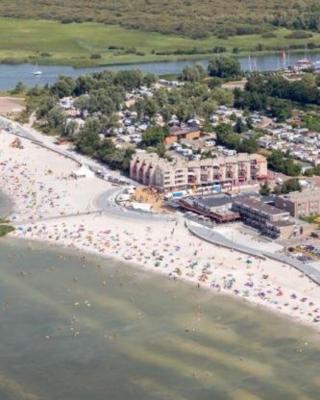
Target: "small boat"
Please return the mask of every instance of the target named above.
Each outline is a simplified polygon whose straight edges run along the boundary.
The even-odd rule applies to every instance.
[[[42,71],[36,68],[38,68],[38,65],[35,65],[35,70],[34,68],[33,74],[34,76],[38,76],[42,75]]]

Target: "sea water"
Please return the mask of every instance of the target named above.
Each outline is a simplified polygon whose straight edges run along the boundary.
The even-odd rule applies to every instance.
[[[320,353],[320,339],[315,332],[272,314],[223,296],[217,295],[182,282],[174,281],[150,272],[140,270],[135,266],[25,241],[6,238],[0,240],[0,400],[11,400],[214,400],[225,399],[236,400],[319,399],[320,381],[319,367]]]

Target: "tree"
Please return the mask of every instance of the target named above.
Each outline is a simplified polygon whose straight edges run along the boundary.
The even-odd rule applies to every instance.
[[[121,71],[117,72],[114,78],[114,84],[117,85],[124,87],[127,90],[132,90],[139,87],[143,85],[143,81],[144,77],[142,72],[139,70],[133,70],[131,71]]]
[[[117,108],[114,101],[104,89],[97,89],[99,90],[92,91],[90,94],[88,104],[88,111],[91,113],[95,113],[99,112],[105,115],[111,116],[110,115],[114,112],[115,112]]]
[[[278,172],[291,176],[296,176],[300,175],[301,171],[301,167],[300,165],[295,163],[291,157],[289,155],[285,157],[280,150],[273,150],[270,155],[269,153],[268,159],[268,163],[270,168]]]
[[[153,98],[149,98],[149,97],[144,100],[144,112],[147,116],[152,117],[159,111],[158,106],[156,102]]]
[[[211,99],[204,102],[203,103],[203,112],[204,116],[208,118],[217,110],[218,106],[217,102],[215,100],[211,100]]]
[[[240,134],[246,131],[247,130],[247,126],[246,125],[243,121],[241,117],[240,119],[239,116],[236,120],[236,123],[234,127],[234,131],[239,134]]]
[[[239,61],[233,57],[222,55],[224,56],[216,56],[210,59],[208,67],[208,71],[209,75],[215,77],[226,78],[235,77],[241,74],[241,69]]]
[[[269,182],[264,182],[260,187],[260,188],[259,192],[261,196],[269,196],[271,192],[271,189],[268,183]]]
[[[96,157],[101,161],[107,164],[110,168],[115,169],[119,169],[124,172],[129,173],[130,161],[135,150],[131,148],[123,149],[117,149],[114,145],[110,139],[104,139],[100,144],[98,149],[96,153]]]
[[[78,97],[77,97],[75,101],[74,102],[74,107],[81,111],[82,112],[89,109],[89,107],[90,99],[88,95],[82,95]]]
[[[100,125],[98,118],[89,118],[81,129],[78,135],[77,135],[75,143],[78,150],[84,154],[93,156],[95,155],[100,145],[100,137],[99,139]]]
[[[51,93],[56,96],[60,98],[72,96],[74,92],[76,85],[74,80],[70,77],[64,76],[60,76],[58,80],[51,88]]]
[[[230,124],[222,123],[217,126],[216,126],[215,130],[217,135],[221,137],[228,136],[226,135],[231,134],[233,133],[233,129],[231,125]]]
[[[27,87],[20,81],[16,84],[15,89],[11,90],[11,94],[18,94],[23,93],[25,92]]]
[[[153,146],[154,147],[161,143],[163,143],[165,138],[169,133],[167,129],[162,127],[150,127],[144,133],[143,132],[141,145],[147,147]]]
[[[217,126],[215,130],[217,137],[217,143],[226,146],[227,148],[234,149],[240,152],[245,152],[251,154],[257,152],[258,148],[257,142],[255,138],[246,139],[242,139],[241,136],[235,133],[231,125],[223,123]]]
[[[65,126],[66,122],[66,115],[64,111],[61,107],[57,106],[55,106],[48,112],[47,116],[47,120],[48,126],[52,129],[60,129],[60,133],[64,133]]]
[[[246,118],[246,124],[248,129],[253,129],[253,121],[250,115]]]
[[[289,105],[287,101],[278,99],[274,99],[271,103],[270,110],[273,117],[277,118],[278,123],[279,122],[283,122],[290,118],[292,114],[290,105]]]
[[[109,116],[104,115],[100,116],[99,120],[101,127],[101,132],[105,135],[113,136],[114,134],[114,128],[118,128],[119,126],[119,119],[117,115],[115,114],[113,114]]]
[[[281,185],[281,193],[285,194],[289,193],[293,191],[301,191],[302,189],[300,184],[299,179],[290,179],[286,181]]]
[[[216,102],[220,105],[233,106],[234,102],[234,96],[232,92],[232,91],[226,89],[220,88],[215,88],[217,89],[213,89],[210,96],[212,100]]]
[[[211,78],[208,82],[208,86],[210,89],[214,89],[215,88],[220,87],[223,82],[223,79],[216,77],[211,77]]]
[[[231,149],[236,149],[236,150],[240,148],[241,140],[239,136],[240,135],[235,134],[231,125],[223,123],[223,124],[218,125],[215,129],[217,137],[217,143],[225,146]]]
[[[77,132],[79,128],[79,127],[78,123],[74,120],[70,120],[67,124],[66,122],[65,128],[63,134],[65,136],[70,138],[74,137]]]
[[[258,144],[256,139],[255,138],[251,138],[249,139],[243,139],[240,143],[239,147],[236,149],[239,151],[247,153],[252,154],[256,153],[258,149]]]
[[[94,86],[96,82],[93,76],[91,75],[83,75],[79,77],[78,77],[75,82],[74,94],[77,96],[80,96],[86,94],[90,92]]]
[[[36,116],[38,120],[39,119],[46,117],[50,110],[55,107],[56,103],[56,99],[54,97],[50,96],[42,96],[41,99],[41,103],[38,108],[36,112]]]
[[[297,176],[301,174],[301,167],[299,164],[293,163],[295,162],[291,159],[288,159],[285,165],[285,171],[284,173],[289,176]]]
[[[204,67],[203,69],[202,65],[198,65],[194,66],[186,66],[183,70],[181,74],[180,79],[184,81],[197,82],[204,78],[205,74]]]
[[[145,75],[144,73],[143,80],[143,84],[148,87],[149,87],[154,83],[157,81],[157,76],[154,74],[150,73],[146,73]]]
[[[158,156],[163,158],[164,157],[166,152],[166,148],[163,142],[162,142],[158,144],[156,148],[156,152],[158,155]]]

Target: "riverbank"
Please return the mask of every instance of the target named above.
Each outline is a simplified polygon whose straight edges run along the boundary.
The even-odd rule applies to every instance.
[[[0,135],[1,150],[0,161],[0,187],[15,201],[15,208],[10,219],[17,229],[11,236],[40,241],[88,252],[132,263],[145,269],[163,274],[174,280],[186,280],[201,288],[210,289],[217,293],[227,294],[249,302],[267,307],[271,311],[279,312],[299,322],[303,322],[320,330],[320,288],[310,280],[292,267],[268,259],[263,260],[245,255],[207,243],[191,235],[184,225],[184,220],[176,215],[174,219],[151,219],[147,217],[133,218],[123,210],[109,206],[102,212],[96,208],[96,199],[103,193],[111,189],[111,184],[95,177],[76,180],[71,177],[72,170],[79,168],[74,162],[26,140],[22,140],[22,149],[12,148],[10,145],[15,137],[3,131]]]
[[[0,44],[0,61],[4,63],[19,64],[26,63],[48,65],[68,65],[76,67],[91,67],[154,62],[207,59],[220,49],[228,53],[240,56],[251,54],[263,55],[267,52],[279,52],[283,50],[297,50],[300,46],[300,51],[304,51],[306,43],[313,43],[309,47],[320,47],[320,33],[311,32],[312,37],[307,39],[287,38],[292,31],[285,29],[274,30],[272,37],[265,38],[258,34],[231,36],[225,39],[212,36],[202,39],[193,39],[179,35],[132,30],[116,25],[108,25],[90,22],[82,23],[63,24],[57,21],[47,20],[0,18],[0,28],[3,39]]]

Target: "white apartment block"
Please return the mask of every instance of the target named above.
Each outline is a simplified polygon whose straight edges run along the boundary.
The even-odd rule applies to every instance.
[[[169,161],[166,159],[159,158],[157,154],[141,151],[134,155],[130,165],[130,177],[135,180],[145,185],[154,187],[161,191],[167,192],[172,191],[197,188],[208,188],[210,192],[214,188],[218,191],[227,191],[245,185],[257,184],[260,181],[267,179],[267,162],[266,158],[260,155],[243,153],[232,156],[221,157],[199,160],[201,161],[189,161],[182,159],[176,159]]]

